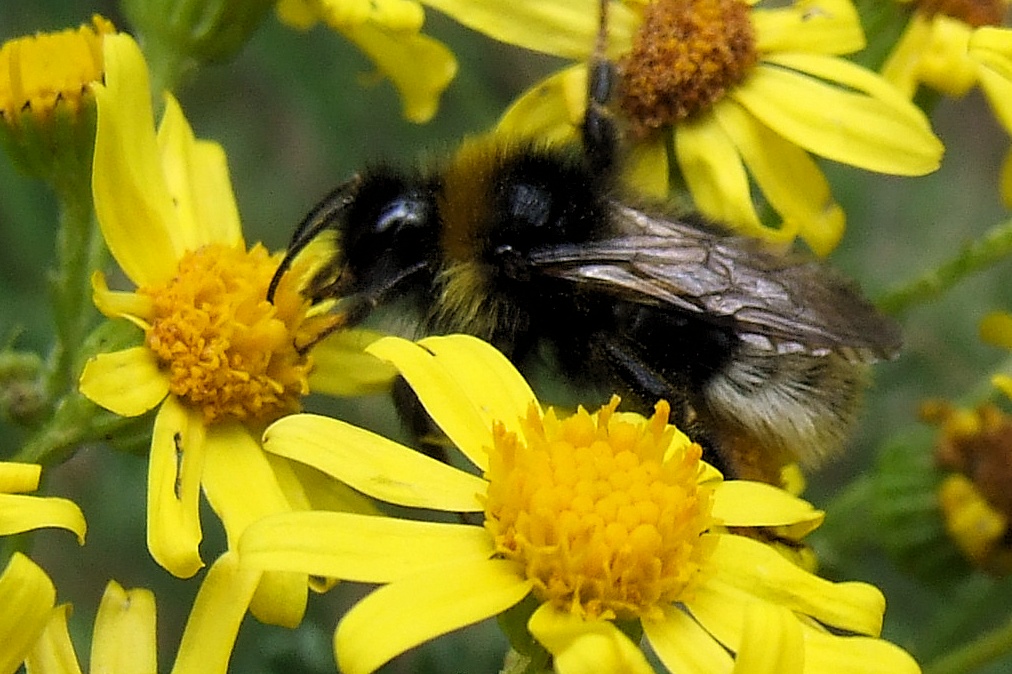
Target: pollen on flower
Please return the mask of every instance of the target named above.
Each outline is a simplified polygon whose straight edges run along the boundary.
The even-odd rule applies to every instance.
[[[940,14],[957,19],[973,27],[978,27],[988,25],[1001,25],[1007,12],[1008,4],[1007,0],[921,0],[917,3],[920,10],[928,16]]]
[[[622,74],[621,107],[631,120],[634,130],[641,133],[684,120],[712,106],[732,87],[743,79],[758,59],[754,26],[750,20],[748,5],[741,0],[656,0],[645,7],[642,25],[634,40],[633,48],[619,64]]]
[[[96,15],[89,24],[55,33],[41,33],[8,41],[0,49],[0,117],[10,123],[22,114],[29,113],[39,116],[50,115],[59,103],[71,112],[77,112],[85,98],[90,95],[88,84],[101,80],[103,73],[102,35],[114,32],[114,27],[108,20]]]
[[[207,423],[226,418],[265,423],[300,408],[300,398],[308,392],[308,375],[312,366],[311,357],[298,351],[295,344],[311,342],[329,328],[329,317],[307,316],[309,303],[300,296],[292,280],[300,275],[295,267],[280,284],[273,304],[266,299],[266,290],[280,261],[259,244],[248,250],[214,243],[183,255],[176,276],[165,285],[140,288],[137,292],[152,297],[155,312],[145,341],[169,374],[171,393],[201,410]]]
[[[494,538],[497,554],[517,562],[539,598],[582,616],[608,618],[661,617],[661,606],[686,598],[699,577],[710,550],[699,536],[711,526],[711,489],[698,484],[701,466],[699,445],[674,443],[675,429],[667,424],[670,407],[661,401],[651,419],[616,413],[617,397],[593,416],[581,408],[574,416],[560,421],[550,409],[543,417],[533,405],[523,423],[523,438],[496,426],[490,459],[485,526]]]

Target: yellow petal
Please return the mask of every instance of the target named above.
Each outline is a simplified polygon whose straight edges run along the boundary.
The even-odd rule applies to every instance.
[[[359,515],[350,513],[309,511],[272,516],[254,523],[248,527],[238,546],[244,566],[251,568],[296,571],[322,576],[365,582],[388,582],[409,576],[431,567],[439,567],[454,561],[480,561],[490,558],[494,551],[492,540],[483,527]]]
[[[132,292],[110,291],[106,282],[105,275],[100,271],[95,271],[91,278],[93,293],[93,300],[97,308],[106,316],[112,318],[126,318],[142,329],[149,329],[151,325],[147,322],[153,317],[153,302],[150,296]]]
[[[669,671],[681,674],[730,674],[733,667],[733,660],[726,650],[692,618],[676,607],[666,607],[664,611],[664,619],[659,621],[647,620],[642,621],[644,632],[657,656]]]
[[[622,182],[636,193],[660,200],[668,199],[669,191],[669,178],[668,145],[671,137],[665,133],[655,133],[650,137],[635,144],[624,158]]]
[[[586,105],[587,89],[587,75],[586,66],[581,64],[564,69],[546,78],[523,93],[506,111],[497,124],[496,132],[507,138],[530,138],[546,144],[571,143],[579,141],[579,129]]]
[[[96,618],[90,661],[90,671],[95,672],[107,672],[119,674],[157,674],[156,621],[155,595],[149,590],[141,588],[127,591],[114,581],[110,581],[103,595]]]
[[[319,21],[319,17],[315,11],[309,6],[306,0],[278,0],[275,6],[276,14],[281,22],[289,26],[298,30],[307,30],[312,27]]]
[[[896,87],[901,94],[908,98],[913,98],[920,84],[919,69],[921,59],[930,35],[930,25],[919,12],[914,12],[903,33],[897,41],[885,62],[880,69],[883,78]]]
[[[197,140],[176,99],[168,92],[165,96],[165,111],[158,130],[157,139],[164,180],[174,206],[177,225],[170,234],[174,239],[177,256],[211,243],[217,243],[239,247],[244,245],[238,211],[235,201],[224,151],[217,143]]]
[[[979,82],[996,117],[1007,133],[1012,133],[1012,79],[1009,79],[989,68],[984,67],[979,70]]]
[[[52,609],[48,623],[25,661],[26,671],[32,674],[82,674],[74,647],[70,639],[67,621],[71,608],[71,604],[63,604]]]
[[[569,612],[557,609],[547,602],[535,610],[528,623],[529,632],[553,655],[555,671],[559,674],[596,674],[602,672],[623,672],[629,674],[652,674],[653,670],[640,649],[610,621],[581,618]]]
[[[992,26],[983,26],[973,32],[969,40],[968,50],[970,57],[989,68],[1006,79],[1012,79],[1012,29]]]
[[[111,353],[100,354],[88,360],[82,372],[79,383],[80,392],[93,402],[119,415],[129,417],[138,416],[152,409],[167,397],[169,386],[168,377],[162,372],[152,351],[145,347],[138,346]]]
[[[0,465],[0,494],[26,493],[35,491],[38,487],[41,474],[41,464],[2,461]]]
[[[855,582],[834,583],[820,578],[796,566],[768,546],[743,536],[721,534],[710,560],[714,573],[707,585],[727,585],[774,604],[778,604],[813,617],[824,624],[863,634],[879,635],[886,602],[880,591],[872,585]]]
[[[696,119],[679,124],[675,132],[675,151],[681,173],[688,186],[697,209],[709,218],[733,227],[744,234],[764,232],[764,228],[756,212],[750,190],[749,179],[737,149],[712,113],[704,113]]]
[[[309,379],[311,391],[336,396],[354,396],[385,392],[389,389],[397,371],[389,364],[365,352],[366,347],[381,337],[381,333],[353,329],[336,331],[314,347],[311,353],[313,368]]]
[[[239,565],[238,556],[228,551],[213,563],[202,583],[196,598],[184,631],[172,674],[226,674],[230,657],[238,630],[260,578],[261,573]]]
[[[64,528],[73,532],[77,535],[79,543],[83,545],[85,541],[86,523],[82,513],[76,504],[69,500],[55,497],[40,497],[0,493],[0,536],[24,532],[41,528],[54,527]]]
[[[522,427],[518,420],[526,417],[530,404],[536,402],[536,397],[530,386],[512,363],[501,353],[489,344],[470,335],[431,336],[419,341],[419,346],[432,353],[439,364],[449,373],[460,389],[469,394],[489,427],[495,422],[502,422],[509,431],[520,432]]]
[[[234,548],[246,527],[264,516],[292,511],[258,442],[243,425],[237,422],[222,422],[207,429],[202,484],[206,497],[224,525],[230,549]]]
[[[467,562],[445,566],[437,572],[423,572],[380,588],[355,605],[339,623],[334,642],[339,668],[346,674],[368,674],[392,658],[417,645],[448,632],[498,614],[519,602],[530,590],[530,582],[521,579],[513,562],[501,560]]]
[[[859,17],[853,4],[848,0],[802,0],[785,7],[769,8],[755,8],[750,11],[750,17],[756,30],[756,48],[761,52],[793,52],[839,54],[847,54],[864,49],[865,41]]]
[[[243,425],[237,422],[224,422],[207,429],[202,485],[208,501],[221,520],[226,532],[229,549],[235,549],[242,534],[251,523],[269,515],[290,512],[291,507],[275,476],[266,456],[257,441]],[[307,579],[305,573],[264,573],[249,607],[258,619],[264,622],[293,628],[301,622],[307,598]]]
[[[129,279],[139,286],[156,284],[167,281],[174,275],[178,258],[171,234],[176,225],[171,199],[162,174],[155,134],[146,64],[138,47],[130,36],[121,33],[104,38],[105,85],[94,85],[98,111],[92,183],[96,215],[109,250]]]
[[[890,93],[885,82],[873,74],[841,59],[809,54],[787,54],[768,58],[754,69],[748,79],[728,94],[770,128],[801,147],[824,157],[869,170],[899,175],[921,175],[937,169],[943,149],[941,143],[932,133],[926,119],[911,103],[895,92]],[[824,80],[838,82],[850,88],[828,84]]]
[[[735,674],[801,674],[805,671],[812,672],[826,672],[823,668],[809,666],[800,622],[792,612],[784,608],[765,604],[756,603],[748,606],[745,612],[741,647],[736,655],[734,670]],[[854,661],[853,656],[843,656],[851,667]]]
[[[836,636],[802,624],[804,643],[804,656],[805,672],[817,672],[821,674],[920,674],[921,670],[916,661],[907,653],[896,645],[881,639],[862,637]]]
[[[249,605],[249,610],[260,622],[295,629],[301,622],[307,606],[309,577],[306,573],[278,571],[264,571]]]
[[[306,414],[286,416],[268,428],[264,437],[264,450],[307,464],[374,498],[404,506],[461,512],[480,512],[484,507],[479,498],[486,491],[487,483],[480,478],[440,462],[369,431],[332,418]]]
[[[200,413],[187,408],[173,396],[169,396],[159,411],[154,423],[148,473],[147,514],[147,544],[152,557],[164,568],[180,578],[189,578],[203,566],[198,549],[202,536],[198,512],[200,484],[205,454],[205,429]]]
[[[271,461],[280,480],[283,473],[278,469],[274,462],[283,462],[302,487],[307,500],[307,505],[298,509],[329,510],[356,513],[366,515],[381,515],[380,511],[373,500],[366,496],[316,469],[301,463],[270,455]]]
[[[0,613],[0,674],[12,674],[17,671],[46,626],[55,602],[55,589],[51,581],[44,571],[27,557],[20,553],[14,553],[0,578],[0,605],[3,609]]]
[[[817,255],[826,255],[835,248],[843,234],[844,214],[831,195],[828,183],[818,166],[805,151],[768,129],[732,100],[728,99],[713,108],[713,114],[738,150],[749,172],[770,204],[784,218],[780,228],[763,227],[761,232],[746,232],[775,243],[789,243],[799,234]]]
[[[980,337],[984,341],[990,344],[1012,350],[1012,314],[1001,311],[996,311],[988,314],[980,321],[979,328]]]
[[[345,27],[341,29],[345,36],[374,61],[382,75],[389,78],[400,94],[402,101],[403,114],[410,122],[423,123],[431,119],[438,108],[440,95],[457,73],[457,63],[452,51],[440,42],[423,34],[413,34],[388,30],[374,23],[365,23],[360,25]]]
[[[794,496],[783,490],[764,483],[734,480],[719,483],[714,486],[713,516],[729,527],[751,527],[801,525],[808,533],[818,527],[824,519],[824,513],[814,508],[810,503]]]
[[[475,404],[473,393],[461,390],[453,376],[431,353],[422,347],[402,338],[386,337],[368,347],[368,352],[393,364],[408,382],[433,420],[470,461],[483,470],[487,467],[487,448],[493,445],[491,427],[481,409]]]
[[[992,385],[1001,391],[1010,399],[1012,399],[1012,376],[998,374],[992,377]]]
[[[490,3],[484,0],[424,0],[424,4],[437,9],[462,24],[502,42],[553,55],[584,60],[593,50],[598,29],[598,15],[595,5],[582,0],[557,0],[551,3],[540,0],[512,0],[508,2]],[[631,49],[632,39],[641,21],[640,14],[625,3],[610,3],[608,22],[608,55],[615,58]]]

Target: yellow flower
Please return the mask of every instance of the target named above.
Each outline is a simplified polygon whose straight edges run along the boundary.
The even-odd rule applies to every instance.
[[[55,601],[55,589],[46,572],[24,555],[15,552],[0,578],[0,674],[14,674],[42,632]],[[80,509],[71,501],[60,498],[31,496],[26,493],[38,489],[42,469],[39,465],[8,462],[0,462],[0,535],[11,535],[48,527],[64,528],[75,533],[80,543],[84,543],[86,524]]]
[[[935,453],[935,460],[940,469],[947,473],[938,489],[938,502],[947,533],[973,565],[1004,576],[1012,569],[1012,549],[1007,540],[1008,525],[1012,512],[1012,498],[1009,486],[1012,482],[1012,471],[1008,459],[1012,446],[1012,418],[993,404],[983,404],[974,409],[957,408],[943,401],[930,401],[922,406],[921,417],[940,427]]]
[[[337,628],[334,646],[342,672],[364,674],[417,644],[524,603],[534,609],[525,626],[552,657],[557,672],[652,672],[639,646],[616,625],[640,627],[661,661],[673,672],[757,671],[821,671],[919,671],[906,652],[878,639],[885,600],[876,588],[862,583],[830,583],[798,568],[761,541],[740,534],[752,527],[768,527],[797,539],[818,526],[823,514],[795,497],[764,483],[724,482],[718,472],[700,460],[700,448],[667,422],[669,409],[662,401],[651,419],[616,411],[617,398],[592,415],[582,409],[565,420],[540,407],[527,383],[502,354],[471,336],[428,337],[417,344],[389,337],[370,345],[369,352],[393,363],[455,446],[484,474],[480,478],[336,419],[298,414],[275,422],[264,435],[266,451],[305,462],[371,496],[406,507],[484,514],[484,526],[317,512],[294,513],[266,518],[249,527],[238,545],[243,568],[279,569],[384,584],[349,611]]]
[[[172,672],[176,674],[225,674],[240,622],[260,574],[240,570],[234,553],[227,553],[213,564],[202,584],[187,623]],[[153,674],[157,672],[156,607],[153,593],[145,589],[126,590],[114,581],[110,581],[105,590],[96,615],[90,655],[90,671],[99,674]],[[81,668],[68,631],[67,619],[72,607],[65,603],[47,611],[44,629],[24,660],[28,671],[34,674],[80,674]]]
[[[87,171],[94,135],[94,102],[88,85],[101,79],[103,73],[102,42],[105,35],[114,32],[113,24],[96,14],[88,25],[52,33],[42,33],[6,41],[0,49],[0,139],[25,171],[36,177],[49,177],[54,170],[73,173]]]
[[[962,97],[975,86],[980,87],[1001,125],[1012,135],[1012,29],[998,27],[1007,10],[1007,0],[990,0],[972,3],[932,0],[919,3],[902,35],[882,69],[882,75],[909,97],[913,97],[920,85],[926,85],[949,97]],[[1002,199],[1007,206],[1012,207],[1012,153],[1008,154],[1001,170],[1000,182]]]
[[[341,368],[349,362],[369,368],[360,348],[374,336],[349,331],[304,353],[329,327],[331,319],[303,299],[298,290],[324,250],[309,251],[282,280],[272,304],[266,300],[267,288],[281,255],[270,256],[259,244],[246,249],[223,152],[217,144],[195,139],[175,99],[166,94],[164,117],[155,135],[145,63],[135,42],[124,34],[105,40],[106,84],[95,87],[99,111],[93,181],[96,212],[106,243],[128,279],[138,286],[135,292],[110,291],[100,273],[93,279],[95,304],[108,316],[128,319],[145,330],[145,345],[97,356],[88,362],[80,379],[81,392],[96,403],[122,416],[135,416],[156,408],[148,476],[147,541],[154,560],[179,577],[190,577],[201,567],[198,501],[201,488],[223,524],[231,546],[248,523],[266,514],[304,508],[332,497],[335,487],[300,466],[263,454],[258,439],[267,423],[298,408],[307,391],[347,392]],[[265,573],[252,608],[260,619],[288,625],[297,623],[305,606],[306,576]],[[372,358],[374,365],[357,380],[361,390],[375,390],[389,382],[393,370]],[[346,495],[347,506],[360,502]]]
[[[863,48],[864,40],[857,14],[849,0],[805,0],[785,6],[758,7],[740,0],[627,0],[609,3],[608,55],[619,61],[625,111],[642,135],[631,150],[631,181],[647,193],[668,195],[667,155],[672,140],[678,165],[698,210],[747,234],[787,243],[799,235],[819,255],[831,251],[842,235],[845,215],[832,197],[826,178],[808,152],[868,170],[901,175],[924,174],[937,168],[943,148],[923,115],[877,75],[838,57]],[[425,0],[427,4],[499,40],[570,59],[586,60],[593,51],[597,26],[597,0],[518,0],[504,4],[467,0]],[[507,111],[498,128],[506,133],[557,140],[573,138],[582,119],[586,98],[586,66],[582,63],[559,72],[532,88]],[[753,183],[782,220],[777,227],[764,224],[755,206]]]
[[[983,318],[980,324],[980,331],[982,339],[986,342],[1012,351],[1012,314],[1005,312],[992,312]],[[1007,374],[1001,373],[993,376],[992,381],[995,387],[1002,391],[1012,401],[1012,377]]]
[[[277,14],[284,23],[301,30],[306,30],[321,21],[342,34],[374,62],[382,76],[389,78],[401,95],[404,116],[412,122],[421,123],[428,121],[436,112],[441,94],[456,75],[457,63],[453,53],[442,43],[419,32],[425,19],[421,5],[413,0],[279,0],[276,6]]]

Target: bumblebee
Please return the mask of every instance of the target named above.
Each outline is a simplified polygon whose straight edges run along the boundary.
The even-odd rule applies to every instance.
[[[854,419],[872,361],[894,357],[900,346],[899,328],[864,299],[854,285],[810,257],[774,253],[697,216],[681,218],[625,201],[615,181],[617,130],[605,107],[615,71],[606,60],[592,63],[588,104],[580,148],[547,147],[523,142],[472,142],[436,169],[403,171],[381,166],[356,176],[330,193],[302,222],[274,279],[268,298],[298,252],[323,231],[336,233],[336,255],[305,291],[314,302],[337,297],[340,326],[354,325],[394,299],[408,300],[419,310],[423,334],[470,333],[491,342],[526,372],[545,355],[571,384],[619,393],[645,413],[662,397],[672,404],[672,421],[707,449],[709,459],[732,476],[778,482],[780,467],[789,460],[813,461],[840,448]]]

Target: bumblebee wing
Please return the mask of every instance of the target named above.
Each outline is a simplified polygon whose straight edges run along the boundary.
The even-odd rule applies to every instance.
[[[541,273],[570,281],[620,299],[698,315],[700,319],[731,327],[739,338],[760,349],[774,353],[840,354],[850,360],[869,361],[894,357],[902,344],[898,326],[875,309],[852,284],[817,262],[762,251],[752,240],[726,235],[701,224],[660,218],[623,205],[613,205],[613,216],[618,233],[614,237],[582,244],[558,246],[532,253],[531,264]]]

